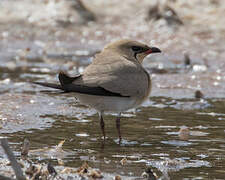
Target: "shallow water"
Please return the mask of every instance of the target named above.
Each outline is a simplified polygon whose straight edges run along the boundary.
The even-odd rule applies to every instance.
[[[47,89],[28,83],[35,80],[51,81],[53,82],[57,80],[55,75],[57,68],[54,62],[47,64],[40,59],[33,59],[32,63],[28,61],[25,68],[19,64],[12,70],[5,65],[1,66],[4,78],[1,78],[1,93],[0,97],[1,101],[1,136],[8,137],[14,151],[19,156],[22,141],[25,137],[29,139],[31,143],[31,149],[38,150],[30,154],[30,158],[45,162],[50,161],[57,165],[58,159],[63,159],[64,166],[73,167],[78,167],[86,160],[91,167],[98,168],[105,173],[105,177],[111,178],[118,174],[128,178],[140,177],[146,166],[151,167],[161,179],[165,178],[178,179],[188,178],[192,179],[223,179],[224,175],[225,153],[225,141],[224,137],[225,129],[225,99],[221,98],[203,99],[196,99],[192,97],[186,98],[182,98],[182,94],[177,94],[172,97],[158,96],[154,95],[157,90],[153,80],[153,96],[139,108],[135,111],[133,110],[124,113],[121,122],[121,127],[123,139],[121,146],[118,142],[117,132],[115,126],[115,115],[106,114],[105,118],[107,139],[103,147],[101,134],[98,117],[95,111],[87,107],[80,104],[73,95],[67,94],[62,94],[58,91],[51,92]],[[63,153],[56,153],[46,150],[45,153],[36,149],[51,148],[58,144],[61,140],[65,140],[63,147]],[[179,137],[179,129],[189,127],[190,135],[183,139]],[[126,164],[122,166],[120,162],[125,157],[127,160]],[[183,74],[182,66],[177,73],[182,77]],[[160,74],[155,74],[155,76],[160,76]],[[0,155],[3,156],[2,150]],[[13,62],[9,60],[8,63]]]
[[[100,169],[104,175],[105,179],[111,179],[116,175],[120,175],[125,179],[134,179],[140,177],[146,167],[151,167],[160,179],[224,179],[225,173],[225,68],[224,60],[225,55],[223,18],[215,23],[214,19],[224,12],[224,3],[220,6],[203,4],[205,8],[200,17],[198,8],[202,8],[198,1],[194,1],[195,8],[191,8],[191,4],[179,1],[174,5],[185,22],[185,26],[176,31],[157,21],[153,27],[151,22],[146,23],[143,8],[142,4],[137,4],[138,13],[132,9],[134,1],[124,1],[120,8],[128,13],[119,14],[115,1],[105,5],[104,16],[98,22],[85,25],[76,24],[66,27],[62,27],[53,19],[46,17],[41,21],[43,17],[38,14],[43,7],[36,4],[35,13],[30,16],[26,22],[26,11],[28,15],[32,9],[24,10],[24,14],[15,13],[21,6],[11,5],[9,0],[1,4],[0,19],[0,72],[0,129],[1,137],[7,137],[11,146],[17,157],[20,157],[21,144],[26,136],[30,141],[32,150],[29,155],[31,159],[40,162],[52,162],[57,168],[68,167],[78,168],[85,160],[92,167]],[[112,40],[127,37],[156,44],[163,50],[162,54],[149,57],[144,61],[144,66],[151,75],[152,79],[152,90],[151,97],[140,108],[123,113],[121,128],[123,140],[119,146],[115,122],[115,114],[105,114],[105,121],[107,138],[103,147],[98,117],[96,111],[81,104],[73,95],[65,94],[34,85],[30,82],[36,81],[51,82],[57,82],[57,74],[61,69],[73,75],[82,72],[91,61],[94,54],[102,49],[103,45]],[[6,157],[0,146],[0,172],[6,171],[3,161]],[[65,140],[62,152],[55,152],[54,148],[61,140]],[[184,52],[189,53],[191,60],[191,65],[184,65]],[[204,95],[204,99],[195,99],[195,90],[200,90]],[[201,23],[207,17],[211,17],[203,27]],[[28,6],[31,1],[23,0],[23,4]],[[125,158],[127,159],[123,166],[120,161]],[[63,161],[65,165],[60,165],[59,160]],[[148,1],[143,1],[147,7]],[[186,7],[185,11],[181,12],[183,7]],[[49,27],[42,25],[50,23]],[[98,5],[98,1],[93,1]]]

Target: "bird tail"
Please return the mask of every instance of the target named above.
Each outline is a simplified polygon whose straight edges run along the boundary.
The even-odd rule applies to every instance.
[[[68,84],[69,85],[76,79],[81,76],[80,74],[74,77],[70,77],[66,74],[64,72],[60,72],[58,76],[60,83],[60,84],[49,83],[41,82],[32,82],[35,84],[40,85],[45,87],[49,87],[51,88],[63,90],[65,92],[70,92],[68,88]]]
[[[40,86],[49,87],[51,88],[63,90],[63,87],[59,84],[48,83],[40,82],[33,82],[33,84],[42,85]]]
[[[74,77],[70,77],[65,73],[61,71],[58,76],[60,83],[62,86],[69,84],[70,84],[76,79],[82,75],[79,74]]]

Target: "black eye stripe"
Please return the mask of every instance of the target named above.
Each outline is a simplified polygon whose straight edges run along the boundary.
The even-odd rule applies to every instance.
[[[143,48],[138,46],[133,46],[131,47],[134,52],[138,52],[143,50]]]

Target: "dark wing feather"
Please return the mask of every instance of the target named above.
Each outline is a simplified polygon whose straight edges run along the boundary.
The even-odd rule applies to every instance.
[[[60,72],[58,76],[60,83],[62,86],[63,87],[65,85],[70,84],[75,80],[80,77],[81,77],[81,74],[79,74],[73,77],[68,76],[66,73],[62,72]]]
[[[74,92],[78,93],[91,95],[104,96],[108,96],[125,97],[130,97],[128,96],[122,96],[121,94],[117,93],[111,92],[101,87],[90,87],[82,85],[70,84],[66,85],[65,84],[64,88],[66,92]]]
[[[41,82],[34,82],[34,84],[40,85],[46,87],[55,88],[53,89],[58,89],[62,90],[66,92],[72,92],[84,94],[102,96],[108,96],[125,97],[130,97],[128,96],[122,96],[121,94],[117,93],[111,92],[101,87],[92,87],[81,85],[77,85],[72,83],[75,79],[81,76],[81,75],[74,77],[70,77],[64,73],[60,72],[59,74],[59,78],[60,84],[47,83]]]
[[[46,87],[50,87],[51,88],[63,90],[62,86],[58,84],[49,83],[39,82],[31,82],[34,84],[40,85]]]

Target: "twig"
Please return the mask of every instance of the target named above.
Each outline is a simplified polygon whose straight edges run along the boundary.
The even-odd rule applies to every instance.
[[[22,159],[27,159],[28,154],[30,147],[30,143],[28,139],[26,138],[25,137],[23,144],[21,152],[21,155]]]
[[[17,180],[26,180],[25,176],[23,174],[22,170],[15,157],[8,144],[8,143],[7,139],[1,139],[1,146],[2,146],[4,150],[7,155],[7,156],[11,163],[13,169],[15,173],[16,177]]]

